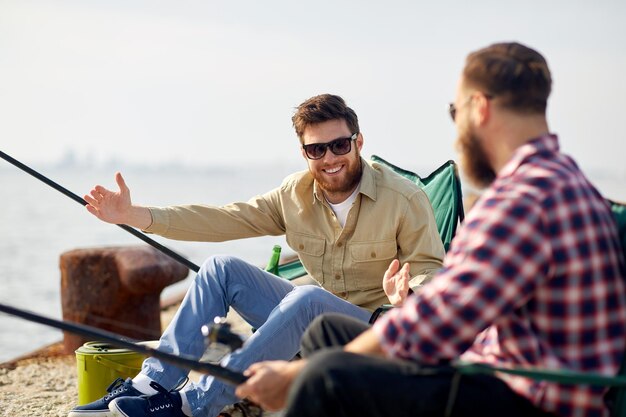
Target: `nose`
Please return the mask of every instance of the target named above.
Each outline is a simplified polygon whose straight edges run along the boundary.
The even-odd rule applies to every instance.
[[[338,156],[333,153],[330,149],[331,148],[327,148],[325,153],[321,160],[323,163],[327,164],[334,161],[334,159],[338,158]]]

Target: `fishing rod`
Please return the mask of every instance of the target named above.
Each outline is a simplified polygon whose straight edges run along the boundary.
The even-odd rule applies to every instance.
[[[145,345],[137,344],[137,341],[122,336],[115,333],[98,329],[90,326],[53,319],[31,312],[6,305],[0,303],[0,312],[15,316],[34,322],[96,340],[109,343],[113,345],[162,360],[176,366],[186,369],[205,373],[232,385],[239,385],[248,379],[243,374],[215,364],[205,362],[201,362],[189,357],[176,355],[158,350]],[[205,335],[210,339],[214,340],[209,329],[209,333]],[[222,332],[223,328],[216,330]]]
[[[41,181],[85,207],[88,203],[84,199],[43,175],[5,153],[0,150],[0,157],[20,169]],[[181,255],[155,241],[139,231],[127,225],[121,224],[117,224],[117,226],[137,237],[146,243],[184,265],[195,272],[199,272],[199,266],[189,260]]]

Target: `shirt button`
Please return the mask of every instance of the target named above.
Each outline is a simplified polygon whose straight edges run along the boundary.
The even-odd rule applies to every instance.
[[[337,248],[338,246],[339,248],[343,246],[342,242],[340,242],[337,244]]]
[[[304,249],[304,245],[302,244],[301,244],[298,246],[300,250],[303,250]]]
[[[371,252],[371,258],[376,258],[376,253],[375,252]]]
[[[335,277],[336,280],[340,280],[341,279],[341,275],[340,274],[336,274]]]
[[[338,294],[341,298],[346,298],[347,294],[346,292],[342,292]]]

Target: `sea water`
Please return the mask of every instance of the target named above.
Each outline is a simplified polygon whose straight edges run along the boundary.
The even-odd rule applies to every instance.
[[[62,194],[10,165],[0,167],[0,303],[27,310],[56,319],[61,319],[59,256],[64,252],[78,248],[145,244],[119,227],[99,221],[78,204]],[[235,201],[243,201],[278,186],[284,176],[305,166],[266,165],[200,170],[186,170],[180,167],[138,168],[122,169],[134,203],[159,206],[178,204],[202,203],[220,205]],[[184,242],[170,240],[150,235],[156,241],[187,257],[198,266],[211,254],[229,254],[238,256],[258,266],[264,266],[271,255],[273,244],[280,244],[289,252],[283,237],[262,237],[218,243]],[[0,363],[62,339],[61,331],[0,313]],[[86,165],[61,168],[37,169],[56,182],[82,197],[97,183],[114,189],[113,174],[120,166],[94,170]],[[624,179],[616,176],[590,175],[591,179],[606,197],[626,202],[626,187]],[[187,279],[165,289],[162,296],[176,295],[185,291],[192,277],[191,272]],[[430,171],[406,167],[422,174]]]
[[[79,248],[137,245],[147,245],[118,226],[102,222],[90,214],[81,205],[29,175],[10,166],[0,168],[0,303],[57,319],[61,318],[59,257],[64,252]],[[122,170],[134,203],[157,206],[199,203],[221,205],[236,201],[246,201],[279,185],[283,177],[294,169],[274,165],[270,167],[266,166],[191,171],[172,167],[151,168]],[[238,256],[256,265],[265,266],[276,243],[286,248],[285,237],[260,237],[220,243],[188,242],[170,240],[153,235],[148,236],[188,258],[198,266],[211,254],[228,254]],[[62,339],[62,331],[0,313],[0,363]],[[116,187],[114,180],[115,168],[94,170],[84,167],[36,169],[82,198],[96,183],[111,188]],[[186,279],[165,289],[161,296],[168,297],[184,293],[192,278],[191,272]]]

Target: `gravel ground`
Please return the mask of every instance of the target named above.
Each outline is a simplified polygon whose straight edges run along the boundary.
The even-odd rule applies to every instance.
[[[3,364],[0,370],[0,415],[8,417],[47,416],[66,416],[68,412],[74,405],[78,396],[76,364],[74,357],[65,355],[59,356],[47,356],[43,355],[9,364]]]

